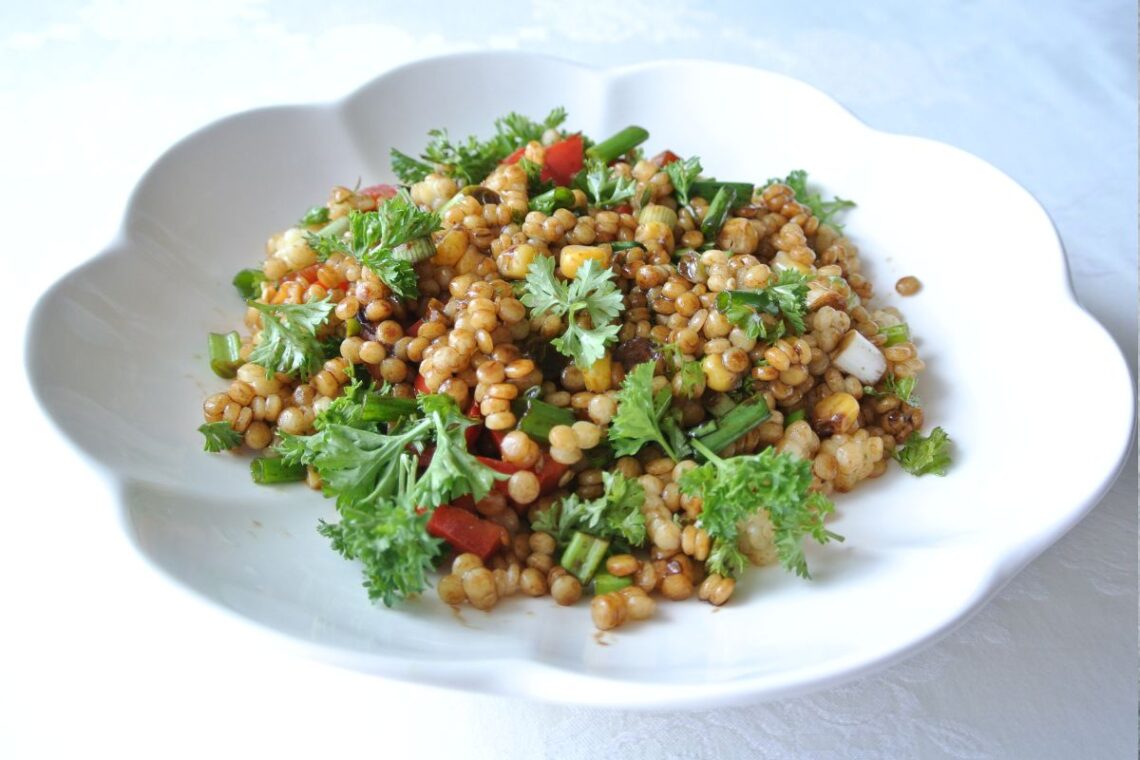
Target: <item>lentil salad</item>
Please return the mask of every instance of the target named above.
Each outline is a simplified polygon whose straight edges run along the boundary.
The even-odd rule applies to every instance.
[[[442,601],[487,610],[518,592],[572,605],[591,589],[593,623],[602,630],[653,616],[658,598],[726,603],[748,564],[777,564],[810,578],[803,543],[843,540],[825,526],[833,495],[886,472],[892,457],[913,474],[946,472],[948,439],[940,427],[923,437],[924,414],[914,390],[923,363],[897,308],[871,308],[872,288],[837,217],[854,203],[812,193],[802,170],[758,184],[707,179],[698,157],[642,153],[648,132],[632,125],[601,142],[561,129],[567,114],[557,108],[540,123],[513,113],[496,121],[492,139],[455,141],[438,129],[418,157],[392,149],[392,167],[402,184],[333,189],[326,204],[311,208],[296,225],[270,237],[262,267],[240,271],[233,282],[245,300],[247,333],[210,334],[211,368],[231,385],[204,401],[206,450],[270,452],[251,461],[253,480],[269,484],[303,480],[335,500],[340,521],[318,525],[337,552],[362,564],[368,596],[389,605],[422,592],[448,551],[451,563],[434,588]]]

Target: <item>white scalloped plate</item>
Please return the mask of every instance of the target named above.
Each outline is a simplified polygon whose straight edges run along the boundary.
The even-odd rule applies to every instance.
[[[31,320],[27,360],[34,387],[51,418],[106,474],[119,496],[125,527],[144,556],[171,578],[314,658],[390,677],[472,690],[586,704],[649,708],[722,703],[803,692],[891,664],[949,631],[1090,510],[1111,483],[1131,436],[1133,412],[1129,372],[1111,338],[1073,299],[1061,245],[1045,212],[1026,191],[986,162],[945,144],[870,130],[824,94],[790,78],[748,68],[704,62],[668,62],[600,72],[545,57],[490,54],[431,59],[389,72],[338,103],[264,109],[227,118],[183,139],[154,163],[132,195],[119,236],[107,250],[51,287]],[[288,225],[335,184],[389,180],[388,147],[418,148],[430,127],[447,126],[454,135],[486,134],[494,117],[511,110],[538,116],[558,103],[568,107],[570,127],[600,136],[633,122],[651,130],[650,149],[700,155],[707,170],[725,179],[761,180],[803,167],[831,193],[858,200],[847,227],[883,300],[903,308],[929,367],[921,386],[929,426],[942,425],[954,438],[954,466],[948,477],[911,478],[898,471],[838,499],[837,529],[847,542],[809,552],[816,580],[803,582],[777,569],[751,570],[731,603],[718,610],[699,602],[659,605],[656,619],[597,637],[585,603],[562,609],[548,599],[511,598],[488,615],[466,607],[459,616],[433,595],[392,610],[370,606],[360,586],[359,568],[335,555],[314,529],[318,517],[333,517],[329,503],[304,488],[260,488],[250,483],[246,459],[201,453],[200,402],[219,385],[202,356],[206,333],[239,327],[242,309],[228,281],[235,271],[258,262],[266,235]],[[1082,388],[1095,378],[1099,408],[1080,410],[1080,435],[1066,429],[1067,363],[1079,355]],[[925,288],[910,300],[895,297],[891,285],[903,274],[918,275]],[[684,93],[702,92],[701,108],[690,107]]]

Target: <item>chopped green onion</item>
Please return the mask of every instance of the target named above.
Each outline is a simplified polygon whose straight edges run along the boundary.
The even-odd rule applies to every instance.
[[[332,237],[344,234],[349,228],[349,216],[346,215],[334,220],[319,230],[315,234],[319,237]]]
[[[417,404],[414,399],[400,398],[392,396],[385,396],[374,393],[367,393],[361,403],[361,420],[367,422],[391,422],[416,414]]]
[[[717,420],[715,430],[703,434],[696,440],[709,450],[718,453],[742,437],[771,416],[771,412],[762,396],[756,396],[737,405],[725,415]]]
[[[724,223],[732,206],[735,202],[736,195],[735,191],[726,186],[719,189],[711,201],[701,226],[701,231],[706,241],[715,241],[716,237]]]
[[[267,279],[261,269],[243,269],[234,276],[232,283],[242,297],[246,301],[256,299],[261,295],[261,290],[260,285]]]
[[[216,333],[210,333],[208,339],[208,349],[211,369],[220,377],[227,379],[235,378],[237,368],[243,363],[240,355],[241,345],[241,340],[238,332],[232,331],[224,334]]]
[[[640,224],[646,224],[652,222],[660,222],[670,229],[676,226],[678,217],[675,211],[667,206],[656,204],[652,204],[643,207],[639,215],[638,220]]]
[[[266,485],[301,481],[305,479],[307,472],[306,466],[302,464],[285,464],[283,459],[276,457],[258,457],[251,461],[250,466],[252,479],[255,483]]]
[[[531,199],[529,205],[530,210],[537,211],[550,215],[556,210],[573,208],[575,204],[574,192],[570,188],[560,186],[551,189]]]
[[[412,263],[418,263],[430,258],[436,254],[436,250],[430,239],[426,237],[420,237],[399,245],[394,248],[391,254],[393,258]]]
[[[561,425],[570,426],[576,421],[574,414],[569,409],[558,407],[534,398],[519,398],[511,406],[519,421],[517,427],[533,439],[543,444],[549,444],[549,432],[553,427]]]
[[[708,408],[709,412],[716,418],[720,418],[725,416],[735,408],[736,402],[726,394],[720,394],[712,399],[712,403]]]
[[[604,558],[609,548],[610,542],[581,532],[575,531],[560,560],[559,564],[585,584],[589,582]]]
[[[796,422],[806,419],[806,412],[803,408],[794,410],[785,416],[785,428]]]
[[[644,244],[636,241],[615,241],[610,243],[611,249],[614,251],[628,250],[634,248],[644,248]]]
[[[908,341],[910,338],[909,328],[907,323],[899,323],[899,324],[881,328],[879,332],[887,337],[884,347],[890,347]]]
[[[299,221],[299,225],[310,226],[321,224],[325,224],[329,222],[329,210],[327,206],[320,205],[311,207]]]
[[[345,328],[345,337],[352,337],[360,334],[362,327],[358,319],[354,317],[351,317],[344,322]]]
[[[632,585],[632,578],[628,576],[620,577],[603,571],[598,573],[594,577],[594,591],[595,595],[601,595],[619,590],[628,586]]]
[[[603,141],[592,146],[585,152],[587,157],[599,159],[604,163],[609,163],[648,139],[649,133],[643,128],[636,126],[629,126]]]
[[[691,198],[698,196],[707,199],[712,199],[720,189],[727,188],[735,192],[734,206],[743,205],[751,200],[755,185],[739,182],[721,182],[714,180],[699,180],[691,184],[690,193]]]

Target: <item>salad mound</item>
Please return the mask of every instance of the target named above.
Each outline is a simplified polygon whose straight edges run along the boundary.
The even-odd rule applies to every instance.
[[[240,271],[232,282],[246,304],[246,329],[209,335],[210,368],[230,385],[203,402],[206,451],[250,451],[252,480],[267,485],[303,481],[335,502],[337,519],[317,521],[334,550],[362,566],[368,597],[391,606],[434,586],[440,599],[485,610],[518,593],[571,605],[590,592],[592,620],[600,630],[653,616],[658,599],[727,603],[750,565],[776,564],[810,579],[805,544],[843,540],[827,526],[833,496],[886,473],[892,460],[914,475],[947,472],[949,439],[939,427],[927,435],[915,384],[924,366],[900,311],[872,305],[872,287],[839,220],[854,203],[813,191],[803,170],[760,182],[713,180],[697,156],[644,152],[648,131],[632,125],[598,142],[564,126],[568,115],[558,107],[539,122],[513,113],[496,120],[492,138],[456,140],[439,128],[416,155],[392,149],[391,164],[400,184],[333,188],[329,199],[268,240],[262,266]]]

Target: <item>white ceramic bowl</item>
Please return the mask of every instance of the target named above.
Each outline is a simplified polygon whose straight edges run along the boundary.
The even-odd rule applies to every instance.
[[[177,581],[322,660],[399,679],[568,702],[645,708],[720,703],[801,692],[895,662],[950,630],[1090,510],[1115,476],[1130,437],[1133,417],[1129,374],[1110,336],[1074,302],[1061,245],[1045,212],[1024,189],[982,160],[940,143],[870,130],[827,96],[785,76],[724,64],[673,61],[602,72],[543,57],[495,54],[431,59],[389,72],[339,103],[262,109],[222,120],[187,137],[157,160],[133,193],[119,237],[101,254],[54,285],[38,305],[28,340],[28,366],[39,399],[55,422],[107,475],[119,495],[125,525],[141,553]],[[722,178],[758,181],[802,167],[829,192],[859,202],[845,220],[881,300],[903,308],[928,366],[920,385],[929,428],[941,424],[954,439],[954,465],[948,477],[912,478],[897,470],[838,499],[835,528],[847,542],[809,550],[816,580],[803,582],[776,568],[749,571],[730,604],[718,609],[699,602],[660,604],[655,619],[597,637],[585,603],[562,609],[548,599],[511,598],[488,615],[466,607],[457,615],[432,594],[392,611],[368,604],[357,567],[335,555],[314,529],[318,518],[335,516],[329,503],[303,487],[263,488],[250,483],[246,459],[201,453],[200,403],[220,386],[203,357],[206,332],[239,328],[243,309],[228,281],[236,270],[258,264],[267,235],[287,226],[334,185],[391,180],[387,149],[416,150],[430,127],[446,126],[453,135],[486,134],[494,117],[512,109],[538,117],[559,103],[568,107],[570,127],[598,136],[634,122],[650,129],[649,149],[701,155],[705,170]],[[1072,382],[1097,395],[1100,406],[1075,412],[1065,402]],[[925,285],[919,296],[901,300],[891,286],[903,274],[917,275]]]

